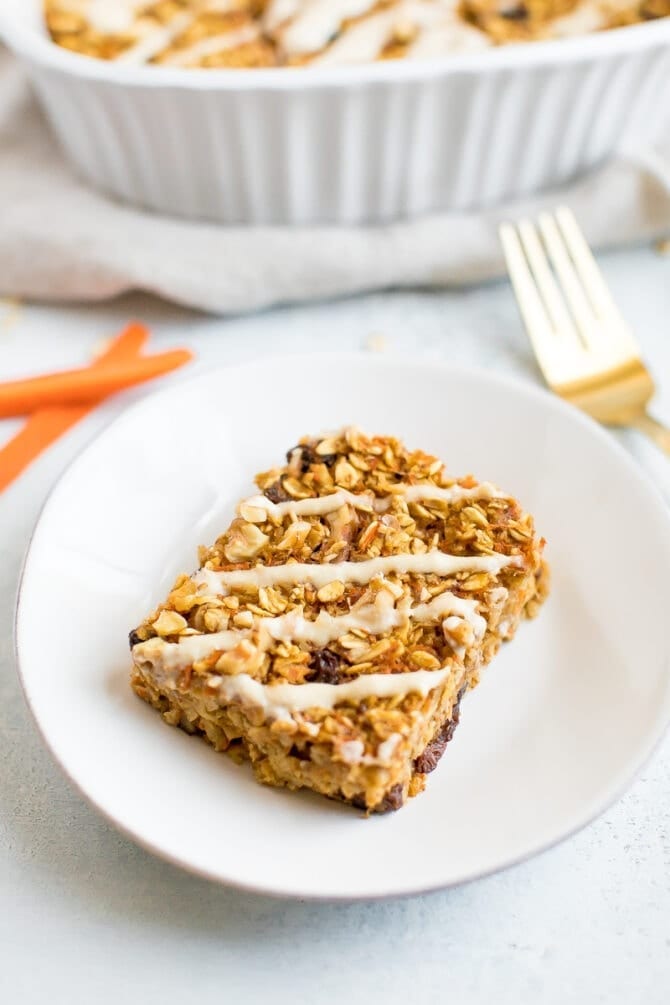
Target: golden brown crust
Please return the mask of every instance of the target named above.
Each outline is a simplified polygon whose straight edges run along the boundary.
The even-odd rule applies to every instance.
[[[350,500],[321,515],[300,515],[265,508],[252,498],[239,504],[237,517],[211,547],[200,549],[201,560],[209,573],[300,563],[336,568],[339,561],[358,563],[385,556],[422,555],[429,551],[486,560],[504,555],[519,564],[493,572],[460,571],[450,575],[392,572],[360,585],[337,579],[320,589],[302,581],[293,586],[237,586],[227,594],[216,594],[197,577],[181,576],[166,600],[130,636],[135,655],[158,643],[160,653],[182,640],[230,630],[246,633],[243,641],[226,651],[216,637],[208,654],[171,676],[159,673],[154,665],[136,657],[132,683],[137,694],[160,710],[167,722],[203,736],[217,749],[251,761],[257,779],[267,784],[309,789],[377,811],[400,803],[422,787],[427,761],[416,761],[453,720],[462,690],[476,686],[481,671],[526,615],[534,616],[547,591],[547,573],[532,519],[517,503],[468,477],[455,482],[437,459],[388,437],[368,437],[350,428],[336,435],[303,440],[288,451],[286,464],[257,476],[257,484],[271,504],[351,492]],[[324,613],[338,618],[372,604],[382,591],[391,592],[393,603],[408,609],[448,594],[469,604],[486,629],[476,637],[466,617],[448,631],[442,623],[421,624],[408,617],[384,631],[351,630],[322,647],[300,640],[275,641],[262,634],[265,620],[296,612],[309,623]],[[336,685],[372,674],[387,675],[417,671],[440,671],[439,683],[425,696],[417,692],[336,702],[334,708],[310,708],[274,719],[251,701],[221,698],[221,682],[240,674],[259,685],[321,683]],[[410,500],[403,493],[414,485],[465,494],[467,498]]]
[[[436,549],[456,556],[517,556],[527,568],[538,568],[542,543],[535,538],[532,517],[510,498],[407,501],[399,490],[403,484],[474,488],[477,484],[473,478],[452,479],[439,460],[420,451],[410,451],[393,438],[367,437],[352,429],[341,435],[303,442],[288,452],[287,464],[258,475],[256,482],[273,503],[329,495],[341,489],[357,494],[372,493],[377,500],[392,499],[389,509],[382,513],[344,505],[326,516],[275,517],[249,505],[240,507],[240,513],[211,547],[199,550],[203,567],[217,571],[246,570],[257,564],[272,566],[292,561],[321,564],[363,560],[399,554],[419,554]],[[136,629],[137,641],[159,636],[173,642],[186,634],[251,628],[258,619],[301,611],[310,621],[323,611],[336,617],[348,613],[354,605],[374,604],[380,590],[394,589],[397,603],[405,599],[416,605],[447,593],[478,601],[480,612],[491,624],[499,588],[511,590],[527,576],[525,569],[507,568],[498,573],[461,571],[449,576],[393,573],[363,585],[337,581],[319,590],[307,583],[289,586],[239,588],[230,596],[203,595],[192,577],[181,576],[165,602]],[[340,681],[368,673],[398,673],[413,669],[439,669],[452,659],[453,651],[439,624],[409,624],[382,639],[353,631],[327,645]],[[245,672],[261,682],[286,681],[295,685],[322,678],[312,647],[281,641],[260,654],[247,647],[227,653],[215,652],[194,666],[194,674]],[[455,630],[454,640],[469,643],[467,622]]]
[[[192,688],[183,692],[164,689],[135,670],[131,682],[136,694],[161,712],[165,721],[206,739],[217,751],[226,752],[237,762],[250,761],[257,780],[263,784],[294,789],[305,788],[377,814],[401,807],[406,799],[424,791],[428,770],[424,754],[448,724],[452,724],[463,693],[477,685],[481,668],[493,658],[504,639],[499,632],[488,632],[478,660],[454,675],[440,688],[424,699],[414,693],[392,708],[390,702],[372,698],[364,709],[341,706],[332,713],[314,709],[297,723],[267,722],[255,710],[233,704],[222,708],[217,701]],[[364,737],[368,753],[396,732],[404,737],[395,762],[387,768],[374,765],[352,765],[336,759],[339,743]],[[538,603],[546,597],[548,570],[544,562],[535,580],[541,587],[537,593],[528,585],[529,600],[519,608],[523,595],[511,596],[501,616],[510,624],[505,639],[512,638],[523,616],[536,616]]]

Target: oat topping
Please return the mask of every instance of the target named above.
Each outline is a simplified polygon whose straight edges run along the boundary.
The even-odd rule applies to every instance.
[[[279,485],[288,499],[277,504],[263,494],[242,501],[228,530],[202,555],[203,567],[197,574],[179,579],[165,606],[137,630],[144,642],[156,637],[173,646],[172,663],[194,661],[194,672],[243,672],[266,684],[280,679],[301,684],[311,674],[312,647],[329,650],[338,661],[338,676],[350,678],[363,673],[402,672],[408,663],[421,668],[438,668],[453,660],[472,637],[473,620],[487,616],[487,590],[510,588],[535,549],[531,518],[488,483],[451,479],[441,462],[421,452],[407,452],[395,439],[367,438],[351,428],[338,436],[307,442],[289,451],[287,467],[262,473],[256,481],[261,492]],[[482,593],[480,614],[468,607],[473,593]],[[165,659],[165,645],[157,653]]]
[[[577,35],[617,27],[670,15],[670,0],[153,0],[44,0],[48,30],[56,44],[85,55],[126,62],[187,67],[255,68],[314,64],[341,65],[399,58],[422,59],[486,48],[495,45]]]
[[[355,802],[362,784],[368,809],[384,803],[381,775],[359,778],[355,771],[404,764],[403,793],[409,792],[413,762],[435,734],[434,750],[443,750],[457,720],[459,695],[477,682],[479,672],[526,613],[535,613],[546,589],[541,540],[536,536],[531,516],[495,486],[467,477],[455,480],[438,459],[389,437],[367,436],[352,427],[335,434],[303,440],[288,451],[286,464],[257,476],[258,493],[240,501],[235,518],[212,546],[200,550],[201,568],[191,576],[181,575],[164,603],[130,634],[136,692],[163,710],[169,722],[203,733],[221,750],[241,743],[262,780],[277,784],[306,784],[326,792],[329,762],[347,766],[348,776],[332,793]],[[293,751],[283,769],[274,762],[269,750],[280,735]],[[313,748],[330,747],[315,763]],[[259,736],[273,739],[259,754]]]

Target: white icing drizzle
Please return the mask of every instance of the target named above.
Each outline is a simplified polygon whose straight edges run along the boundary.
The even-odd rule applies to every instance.
[[[259,494],[243,500],[237,507],[238,514],[246,507],[265,511],[267,516],[279,521],[286,516],[321,516],[335,511],[347,504],[357,509],[369,512],[373,510],[382,513],[390,508],[394,496],[403,497],[407,502],[434,501],[442,501],[452,503],[468,500],[508,498],[490,483],[486,482],[469,488],[458,485],[442,487],[429,483],[401,486],[391,495],[377,498],[369,493],[354,494],[346,490],[339,490],[331,494],[303,499],[289,500],[279,503],[274,503],[265,496]]]
[[[319,563],[288,562],[275,566],[259,565],[247,570],[216,571],[202,567],[191,579],[207,595],[222,595],[236,588],[286,586],[309,583],[318,589],[334,582],[364,584],[376,579],[381,581],[373,603],[358,603],[345,614],[331,615],[323,608],[312,621],[306,618],[302,607],[272,618],[257,616],[248,628],[182,636],[176,643],[157,637],[133,646],[133,660],[141,671],[150,671],[175,686],[179,672],[202,660],[240,647],[255,655],[267,651],[274,642],[287,643],[291,641],[321,648],[351,631],[380,636],[409,623],[439,623],[457,658],[463,661],[470,643],[485,636],[487,621],[478,611],[478,602],[447,591],[433,598],[424,585],[419,602],[412,607],[409,597],[404,595],[396,607],[396,588],[383,578],[391,573],[448,576],[461,572],[482,572],[497,574],[506,567],[523,567],[524,557],[499,555],[457,556],[434,550],[426,553],[383,556],[357,562]],[[426,695],[446,678],[451,667],[444,667],[436,671],[415,670],[397,674],[381,673],[364,674],[345,683],[264,684],[247,674],[210,675],[206,687],[222,701],[237,701],[262,708],[268,718],[285,718],[311,707],[330,708],[343,701],[357,702],[371,696],[387,697],[415,692]],[[391,494],[377,499],[372,493],[355,494],[341,488],[330,495],[275,503],[261,494],[241,501],[237,513],[253,521],[328,514],[346,505],[372,512],[388,512],[396,494],[408,502],[506,498],[491,482],[468,487],[456,484],[446,487],[427,483],[395,486]],[[353,740],[340,745],[339,756],[348,763],[386,763],[403,737],[395,733],[372,755],[366,755],[362,741]],[[491,591],[491,610],[500,610],[508,593],[503,586]],[[313,0],[314,9],[319,8],[322,0]]]
[[[269,6],[264,19],[265,30],[276,34],[278,43],[288,57],[318,53],[313,63],[323,65],[340,65],[367,62],[375,60],[394,37],[397,27],[406,26],[415,31],[415,37],[406,54],[411,58],[424,58],[445,53],[485,47],[491,44],[486,34],[463,22],[458,15],[456,0],[406,0],[374,13],[377,0],[274,0]],[[342,32],[343,21],[369,15],[355,22]]]
[[[274,566],[257,566],[250,570],[216,571],[204,568],[198,571],[192,579],[196,584],[204,585],[208,592],[218,594],[232,587],[247,586],[269,587],[280,585],[294,585],[307,582],[318,588],[336,581],[364,584],[369,582],[375,577],[395,572],[399,574],[434,574],[445,577],[462,571],[498,573],[505,567],[522,565],[523,561],[520,556],[456,556],[437,551],[421,554],[412,554],[385,556],[359,562],[343,562],[327,564],[290,563]]]
[[[194,19],[194,14],[185,12],[176,15],[169,23],[149,30],[132,46],[121,53],[116,58],[117,62],[136,64],[146,63],[168,46],[182,33],[187,29]]]
[[[323,48],[340,29],[342,21],[365,14],[373,7],[376,0],[307,0],[301,4],[299,11],[283,30],[281,34],[281,44],[285,51],[292,55],[308,54]]]
[[[236,507],[239,514],[244,506],[262,510],[270,517],[280,520],[287,515],[296,516],[320,516],[336,511],[344,505],[348,504],[355,508],[370,512],[374,509],[375,501],[373,494],[354,494],[346,490],[339,490],[332,494],[302,499],[290,500],[275,504],[264,495],[255,495],[244,500]]]
[[[182,52],[172,54],[164,61],[167,65],[186,67],[197,64],[203,57],[255,41],[264,32],[276,42],[286,57],[314,56],[312,63],[322,65],[345,65],[374,61],[393,39],[398,27],[413,29],[414,36],[403,56],[410,59],[431,58],[450,53],[476,51],[491,46],[490,36],[460,18],[456,0],[403,0],[377,10],[378,0],[270,0],[259,23],[249,24],[239,30],[200,40]],[[118,61],[139,64],[148,62],[166,48],[203,11],[233,11],[239,9],[237,0],[192,0],[189,10],[177,12],[169,23],[150,27],[142,13],[151,7],[151,0],[69,0],[69,7],[85,16],[93,29],[102,34],[136,36],[136,43],[116,57]],[[544,37],[555,38],[586,34],[607,27],[616,12],[630,9],[630,0],[584,0],[571,13],[549,21],[543,31]],[[345,31],[341,26],[353,19]]]
[[[405,53],[403,58],[416,59],[428,59],[441,56],[445,53],[449,53],[479,51],[492,45],[491,39],[483,32],[473,26],[463,22],[455,13],[450,19],[445,19],[444,23],[437,25],[429,32],[421,32]]]
[[[257,26],[249,24],[239,29],[202,39],[190,46],[179,50],[170,54],[162,60],[162,65],[180,66],[185,67],[196,64],[204,57],[231,50],[243,45],[256,41],[259,37],[259,30]]]
[[[590,3],[582,3],[571,12],[554,20],[547,28],[547,36],[555,38],[570,37],[594,32],[606,27],[608,20],[603,5]],[[628,6],[630,6],[629,0],[626,0]]]
[[[339,759],[350,765],[358,764],[387,766],[391,763],[394,752],[403,739],[401,734],[395,733],[379,744],[375,754],[365,754],[365,746],[361,740],[350,740],[342,743],[336,748]]]
[[[298,12],[304,0],[271,0],[265,10],[263,17],[263,27],[267,32],[272,33],[284,23]]]
[[[320,65],[339,65],[354,64],[373,61],[392,38],[394,26],[398,20],[399,13],[397,9],[391,9],[365,19],[353,25],[339,36],[326,50],[315,57],[312,63]],[[281,40],[284,45],[290,46],[291,39],[287,32]]]
[[[103,34],[131,34],[137,27],[142,12],[152,6],[152,0],[69,0],[69,7],[85,15],[92,28]],[[192,0],[191,5],[192,15],[204,11],[216,11],[225,12],[235,10],[237,6],[236,0]]]
[[[360,630],[373,635],[382,634],[406,622],[408,617],[407,612],[394,608],[394,599],[389,592],[383,590],[378,593],[374,604],[365,605],[344,615],[334,616],[322,610],[313,621],[305,619],[301,612],[293,611],[275,618],[262,619],[259,626],[260,634],[266,634],[276,642],[307,642],[318,648],[322,648],[332,641],[353,630]]]
[[[338,745],[337,752],[340,760],[347,764],[352,765],[359,764],[363,761],[365,748],[364,743],[360,740],[349,740]]]
[[[444,682],[449,672],[448,668],[430,671],[421,670],[395,674],[380,673],[363,675],[350,682],[339,684],[307,683],[299,685],[286,683],[263,684],[248,675],[222,676],[217,683],[219,698],[227,702],[236,701],[261,708],[269,718],[288,718],[293,713],[313,708],[330,709],[343,702],[359,703],[370,696],[385,698],[417,693],[423,697]]]
[[[362,675],[351,681],[339,684],[311,683],[297,684],[283,683],[263,684],[247,674],[210,676],[207,687],[222,703],[237,701],[244,705],[261,708],[269,719],[290,719],[295,712],[302,712],[314,708],[332,710],[335,706],[344,702],[359,703],[369,697],[388,698],[416,693],[424,697],[444,682],[450,672],[447,667],[437,670],[416,670],[396,674],[380,673]],[[163,665],[153,669],[155,678],[163,677],[168,686],[175,686],[174,669]]]
[[[120,53],[116,58],[117,62],[136,64],[146,63],[159,54],[166,48],[195,21],[199,14],[208,11],[226,11],[235,9],[234,0],[200,0],[191,4],[190,10],[177,12],[169,22],[155,26],[147,25],[140,20],[133,25],[132,21],[139,8],[147,7],[147,2],[139,4],[124,0],[129,11],[130,23],[125,30],[130,30],[134,27],[138,37],[134,45]]]
[[[410,614],[411,620],[421,623],[431,623],[447,617],[447,621],[453,621],[454,617],[457,621],[466,621],[472,626],[476,639],[482,638],[486,630],[487,624],[485,618],[477,613],[477,601],[458,597],[448,591],[428,602],[417,606],[411,609]]]
[[[450,643],[458,659],[462,661],[466,653],[466,647],[462,644],[457,642],[453,635],[456,629],[460,627],[461,623],[461,619],[455,616],[448,616],[443,623],[443,630],[446,638]]]
[[[258,619],[256,626],[258,633],[258,649],[266,649],[273,642],[305,642],[321,649],[332,641],[353,630],[359,630],[371,635],[381,635],[410,621],[424,624],[444,621],[445,636],[464,620],[471,624],[475,638],[481,638],[486,631],[486,620],[477,613],[477,602],[445,592],[429,602],[412,607],[395,607],[393,595],[386,590],[380,590],[373,604],[364,605],[344,615],[333,616],[322,610],[315,620],[307,620],[300,609],[275,617]],[[133,660],[145,668],[159,664],[166,670],[181,670],[216,653],[230,651],[242,640],[251,638],[252,629],[243,629],[182,637],[177,643],[170,643],[158,637],[137,644],[133,649]]]
[[[392,734],[378,746],[376,757],[376,762],[382,764],[390,762],[391,758],[397,747],[402,741],[402,735],[397,733]]]
[[[249,638],[251,631],[239,629],[206,634],[181,637],[178,643],[169,643],[158,636],[135,645],[132,650],[132,657],[137,666],[143,669],[154,668],[159,665],[167,672],[177,672],[216,652],[225,652],[235,648],[243,640]]]
[[[132,31],[137,16],[142,9],[147,6],[149,0],[89,0],[88,4],[80,4],[79,7],[84,7],[88,21],[95,30],[101,33],[114,34],[124,34]]]
[[[492,483],[484,482],[473,487],[467,488],[457,484],[449,487],[436,486],[430,483],[399,487],[398,494],[404,497],[408,502],[415,501],[443,501],[451,503],[468,500],[503,498],[509,498],[506,494],[499,491]]]

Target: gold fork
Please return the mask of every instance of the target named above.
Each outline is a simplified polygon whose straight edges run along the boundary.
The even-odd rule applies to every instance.
[[[615,304],[592,254],[572,212],[565,206],[553,212],[541,214],[536,223],[529,220],[502,224],[499,231],[508,270],[522,317],[543,375],[552,390],[602,423],[617,426],[633,426],[648,436],[670,456],[670,431],[648,413],[647,407],[655,391],[653,379],[641,359],[637,343]]]

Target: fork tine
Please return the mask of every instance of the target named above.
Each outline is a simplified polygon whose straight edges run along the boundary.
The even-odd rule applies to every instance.
[[[546,309],[550,317],[556,338],[572,340],[572,349],[580,345],[579,337],[550,269],[545,252],[542,246],[535,226],[530,220],[524,219],[518,223],[518,230],[525,253]]]
[[[618,320],[623,320],[621,315],[613,300],[605,283],[603,275],[596,262],[572,211],[567,207],[561,207],[556,210],[555,216],[571,256],[580,273],[593,307],[601,317],[613,316]]]
[[[601,271],[582,232],[573,213],[568,207],[562,206],[556,210],[556,218],[569,252],[580,276],[587,295],[596,314],[602,322],[608,325],[608,333],[611,337],[611,343],[616,339],[620,349],[639,356],[639,348],[623,317],[611,295]]]
[[[508,223],[504,223],[498,228],[508,271],[522,317],[538,363],[547,381],[551,384],[555,378],[555,341],[551,323],[543,305],[524,254],[519,237],[514,227]]]
[[[582,340],[583,347],[589,350],[594,349],[597,339],[595,315],[587,299],[574,267],[567,252],[561,233],[554,218],[548,213],[541,213],[538,222],[542,236]]]

